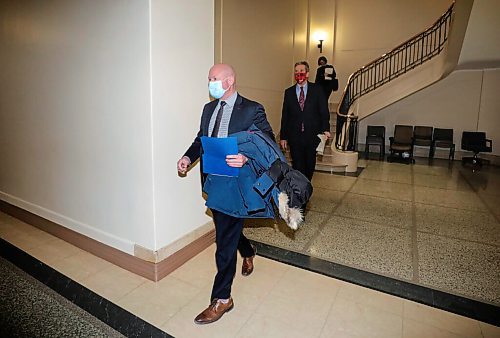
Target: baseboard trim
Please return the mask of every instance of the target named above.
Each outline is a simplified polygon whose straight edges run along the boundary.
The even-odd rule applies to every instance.
[[[209,231],[180,249],[158,262],[152,262],[136,257],[74,231],[21,208],[4,201],[0,199],[0,211],[10,215],[18,219],[53,235],[84,250],[138,275],[153,281],[159,281],[193,257],[215,242],[215,229]]]

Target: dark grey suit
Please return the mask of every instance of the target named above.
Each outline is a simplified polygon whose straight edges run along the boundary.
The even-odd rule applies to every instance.
[[[231,295],[231,288],[233,279],[236,271],[237,251],[239,251],[242,257],[249,257],[254,255],[254,252],[249,241],[242,233],[243,223],[243,219],[237,218],[212,209],[212,212],[216,230],[216,258],[217,272],[214,282],[211,295],[211,300],[216,299],[228,299]],[[274,140],[274,135],[272,129],[267,120],[264,108],[261,104],[247,99],[238,94],[233,109],[229,123],[228,130],[228,134],[248,130],[252,123]],[[201,136],[208,136],[209,124],[214,110],[218,103],[218,99],[204,105],[201,118],[200,129],[196,137],[191,145],[184,155],[188,157],[193,164],[201,155],[202,151],[201,140]]]
[[[292,159],[292,164],[293,168],[300,171],[311,181],[314,172],[316,161],[316,148],[320,141],[318,135],[330,130],[328,106],[321,87],[313,83],[308,82],[308,87],[303,112],[301,109],[297,97],[295,85],[285,90],[282,111],[280,135],[280,139],[288,142]],[[305,127],[302,132],[302,125]]]

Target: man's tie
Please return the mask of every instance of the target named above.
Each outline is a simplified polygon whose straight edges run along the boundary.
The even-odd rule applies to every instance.
[[[299,102],[300,107],[302,111],[304,110],[305,98],[303,87],[300,87]]]
[[[305,98],[303,87],[300,87],[299,100],[299,105],[302,111],[304,110]],[[302,122],[301,128],[301,132],[304,132],[304,123]]]
[[[226,102],[224,101],[220,101],[220,107],[217,114],[216,119],[211,136],[212,137],[218,137],[218,133],[219,131],[223,113],[223,109],[226,104]]]

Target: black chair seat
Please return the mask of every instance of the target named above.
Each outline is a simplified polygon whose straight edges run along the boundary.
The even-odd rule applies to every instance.
[[[401,151],[406,152],[404,151],[409,151],[411,150],[411,146],[406,144],[403,144],[393,143],[391,147],[391,149],[397,151]]]

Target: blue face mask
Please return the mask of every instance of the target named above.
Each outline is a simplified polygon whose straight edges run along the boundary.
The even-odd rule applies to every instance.
[[[208,88],[209,86],[209,92],[212,97],[216,99],[219,99],[224,95],[227,90],[222,88],[222,81],[220,80],[218,81],[209,81]]]

